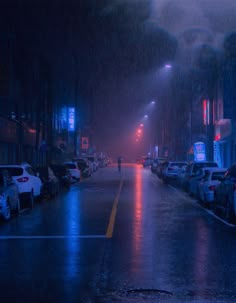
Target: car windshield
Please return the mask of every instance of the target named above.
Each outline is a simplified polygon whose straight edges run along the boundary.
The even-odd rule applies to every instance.
[[[172,163],[171,162],[170,167],[175,168],[183,168],[181,167],[186,166],[186,163],[178,162],[174,162],[176,163]]]
[[[222,180],[220,179],[224,176],[225,172],[213,172],[212,175],[212,180]]]
[[[76,165],[72,163],[66,163],[65,166],[69,169],[76,169]]]
[[[196,174],[197,170],[199,170],[200,168],[209,167],[216,167],[218,166],[217,163],[207,162],[209,163],[196,163],[194,166],[193,172],[195,172]]]
[[[6,170],[8,171],[10,176],[14,177],[21,176],[23,173],[23,168],[18,167],[2,166],[0,167],[0,171],[6,171]]]

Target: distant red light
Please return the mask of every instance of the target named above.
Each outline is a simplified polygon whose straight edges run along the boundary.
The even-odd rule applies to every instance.
[[[20,177],[22,178],[18,178],[17,181],[20,182],[26,182],[30,179],[27,177]]]
[[[219,141],[221,138],[220,134],[217,134],[215,137],[215,141]]]

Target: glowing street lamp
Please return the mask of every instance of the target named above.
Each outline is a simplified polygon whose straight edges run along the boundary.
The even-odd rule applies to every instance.
[[[165,64],[165,68],[167,69],[171,69],[172,67],[172,65],[170,64]]]
[[[141,131],[143,130],[139,129],[138,128],[137,133],[141,134],[143,132]]]
[[[146,115],[145,113],[144,118],[147,119],[148,117],[147,113]]]

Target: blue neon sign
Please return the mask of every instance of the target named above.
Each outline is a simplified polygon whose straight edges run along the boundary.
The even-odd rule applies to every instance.
[[[73,107],[69,107],[68,110],[68,131],[75,131],[75,108]]]
[[[204,161],[206,161],[206,153],[205,144],[202,142],[197,142],[195,143],[194,144],[194,160],[199,162]]]

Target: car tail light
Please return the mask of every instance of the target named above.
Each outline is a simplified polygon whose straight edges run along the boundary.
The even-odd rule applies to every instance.
[[[27,177],[20,177],[22,178],[18,178],[17,181],[20,182],[26,182],[30,179]]]
[[[214,191],[216,188],[216,186],[211,185],[210,187],[209,185],[209,190]]]

